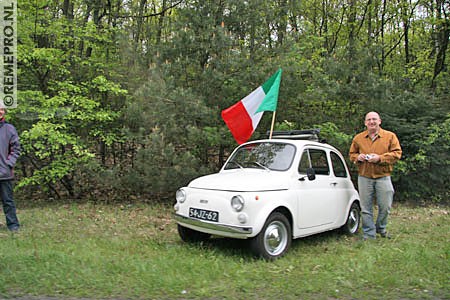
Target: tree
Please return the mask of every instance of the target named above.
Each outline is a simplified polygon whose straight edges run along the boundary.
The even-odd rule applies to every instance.
[[[448,74],[449,4],[447,0],[419,1],[369,0],[365,1],[309,0],[246,1],[150,0],[109,1],[65,0],[60,2],[37,0],[19,5],[19,33],[20,107],[10,114],[22,134],[25,152],[21,165],[20,186],[35,184],[47,186],[56,193],[76,195],[97,190],[96,197],[109,197],[111,190],[121,199],[125,195],[171,195],[170,189],[197,175],[218,169],[235,144],[219,115],[221,110],[235,103],[261,83],[279,67],[284,69],[276,121],[279,127],[288,126],[296,129],[319,126],[345,152],[347,137],[362,129],[362,115],[369,110],[377,110],[383,115],[383,125],[397,132],[404,147],[404,156],[395,175],[399,193],[408,197],[446,198],[442,182],[423,175],[431,164],[431,151],[443,151],[434,136],[445,140],[449,106],[448,98],[450,82]],[[264,137],[271,121],[267,113],[252,138]],[[437,184],[437,188],[410,191],[413,180],[420,180],[424,187]],[[433,163],[433,169],[445,167],[446,156]]]
[[[19,47],[19,64],[23,85],[19,93],[20,105],[13,115],[18,121],[23,149],[23,176],[18,186],[38,185],[59,196],[63,190],[73,197],[77,195],[74,183],[74,175],[80,165],[87,163],[95,157],[94,147],[99,143],[109,143],[116,138],[114,131],[107,131],[119,115],[108,108],[109,99],[125,95],[126,91],[99,72],[102,68],[98,63],[104,52],[94,52],[94,42],[86,46],[91,48],[89,55],[82,57],[76,56],[78,38],[77,33],[87,37],[91,34],[89,26],[75,31],[73,11],[73,3],[67,0],[63,4],[63,17],[58,15],[58,9],[48,9],[47,2],[38,2],[23,7],[24,11],[21,22],[20,38],[23,42]],[[96,63],[96,72],[92,71],[89,63]],[[46,21],[55,16],[58,22],[50,23]]]

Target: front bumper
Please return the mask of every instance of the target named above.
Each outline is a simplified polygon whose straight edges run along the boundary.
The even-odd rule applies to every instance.
[[[242,227],[222,224],[207,222],[202,220],[196,219],[191,218],[177,214],[174,214],[174,219],[181,225],[186,225],[193,228],[205,229],[208,233],[230,237],[241,238],[246,238],[253,233],[253,229],[250,227]]]

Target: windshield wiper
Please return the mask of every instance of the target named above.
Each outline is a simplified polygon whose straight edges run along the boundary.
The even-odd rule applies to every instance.
[[[244,167],[236,161],[229,161],[227,165],[227,168],[225,169],[229,169],[228,166],[230,164],[235,164],[236,165],[241,169],[245,168]]]
[[[260,167],[261,168],[265,169],[266,171],[270,171],[270,169],[266,166],[262,164],[257,161],[255,161],[251,162],[251,163],[256,165]]]

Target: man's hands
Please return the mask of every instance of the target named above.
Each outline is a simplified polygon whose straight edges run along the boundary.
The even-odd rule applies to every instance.
[[[357,159],[359,162],[363,162],[366,161],[372,163],[376,163],[380,162],[381,159],[379,155],[374,153],[368,154],[362,154],[362,153],[358,155]]]

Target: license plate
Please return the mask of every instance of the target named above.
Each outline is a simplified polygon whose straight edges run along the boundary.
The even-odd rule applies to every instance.
[[[189,217],[214,222],[218,222],[219,218],[219,212],[206,210],[202,209],[193,208],[189,208]]]

